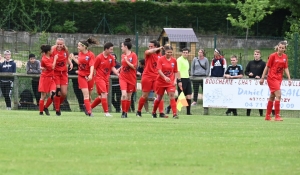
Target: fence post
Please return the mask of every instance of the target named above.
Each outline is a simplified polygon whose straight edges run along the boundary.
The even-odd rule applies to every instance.
[[[217,35],[215,33],[214,38],[214,49],[218,48],[217,47],[216,41],[217,39]]]
[[[135,41],[136,48],[136,53],[138,57],[138,50],[139,52],[138,45],[138,40],[139,36],[138,38],[138,32],[136,32],[136,36],[135,34],[136,38],[135,37],[136,43]]]
[[[112,110],[112,104],[111,106],[112,103],[112,99],[111,101],[112,97],[112,87],[113,89],[112,84],[112,79],[110,75],[109,82],[109,87],[110,91],[109,89],[108,94],[107,101],[108,99],[108,109],[110,113]]]
[[[294,76],[292,77],[297,78],[298,78],[297,71],[298,73],[298,33],[294,33],[294,38],[293,36],[294,40]]]
[[[19,91],[18,89],[19,85],[18,78],[15,74],[14,77],[14,81],[13,92],[14,96],[13,101],[14,102],[13,109],[17,110],[18,109],[19,99],[18,101],[19,97]]]

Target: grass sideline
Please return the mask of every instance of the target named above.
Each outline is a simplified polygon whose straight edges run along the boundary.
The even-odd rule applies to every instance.
[[[51,116],[39,116],[36,111],[7,111],[1,110],[0,125],[0,175],[37,174],[82,175],[93,174],[109,174],[113,175],[122,174],[133,174],[153,175],[162,174],[166,175],[193,174],[265,174],[279,175],[284,174],[299,174],[300,170],[298,163],[300,159],[299,154],[300,150],[299,146],[300,142],[299,136],[300,120],[296,118],[284,118],[284,122],[268,122],[259,117],[208,116],[187,116],[181,115],[179,120],[171,119],[152,119],[149,114],[145,114],[141,119],[130,114],[128,119],[121,119],[120,114],[116,114],[111,118],[105,118],[102,113],[95,113],[95,117],[91,118],[84,116],[82,112],[63,113],[60,117],[54,116],[53,111]]]

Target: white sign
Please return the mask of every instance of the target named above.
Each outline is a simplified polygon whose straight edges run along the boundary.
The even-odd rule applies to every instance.
[[[235,108],[258,109],[266,109],[267,104],[270,93],[267,83],[266,79],[263,86],[259,84],[259,80],[255,79],[226,79],[212,78],[203,79],[203,107],[222,108]],[[292,85],[290,87],[287,80],[283,80],[281,86],[281,101],[280,105],[281,109],[286,110],[300,110],[300,81],[292,81]]]

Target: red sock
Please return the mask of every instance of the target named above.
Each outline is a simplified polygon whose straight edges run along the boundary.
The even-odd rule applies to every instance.
[[[90,100],[88,99],[84,99],[84,103],[87,111],[89,115],[90,113],[91,115],[91,107]]]
[[[267,108],[266,115],[270,115],[272,111],[273,105],[273,101],[268,101]]]
[[[156,113],[157,109],[159,105],[160,101],[157,100],[159,99],[155,99],[153,108],[152,113]]]
[[[108,107],[107,98],[103,98],[101,99],[102,103],[102,107],[104,112],[107,113],[108,111]]]
[[[140,97],[138,104],[138,110],[137,111],[141,112],[142,109],[146,101],[147,100],[143,97]]]
[[[274,104],[275,112],[275,116],[279,115],[280,113],[280,101],[275,100],[275,106]]]
[[[173,115],[177,114],[176,101],[175,99],[170,99],[170,104],[173,114]]]
[[[43,112],[44,110],[44,100],[40,99],[39,104],[39,108],[40,112]]]
[[[123,112],[125,112],[127,108],[127,100],[121,100],[122,113]]]
[[[129,111],[131,103],[131,100],[126,100],[126,111],[125,112],[127,113]]]
[[[159,104],[159,113],[164,113],[164,100],[162,99]]]
[[[91,105],[92,110],[94,108],[99,104],[101,103],[101,101],[100,97],[97,97],[97,99],[96,97]]]
[[[54,96],[54,101],[55,109],[56,111],[60,111],[60,96]]]
[[[64,102],[65,98],[66,97],[60,96],[60,104],[62,104]]]
[[[45,108],[48,108],[51,104],[53,100],[52,100],[50,96],[47,100],[46,105],[45,103]]]

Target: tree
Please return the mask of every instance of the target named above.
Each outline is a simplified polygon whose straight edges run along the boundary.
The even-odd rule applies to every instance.
[[[300,1],[298,0],[270,0],[270,3],[274,5],[278,8],[284,8],[289,9],[289,12],[290,10],[292,16],[296,17],[300,17]]]
[[[240,10],[241,14],[241,16],[240,14],[236,20],[231,14],[228,14],[228,16],[226,19],[230,21],[232,25],[246,29],[246,41],[247,41],[249,30],[249,28],[259,21],[263,20],[264,17],[268,14],[272,14],[272,10],[273,6],[270,5],[269,0],[247,0],[243,3],[239,0],[238,1],[236,5],[236,9]]]

